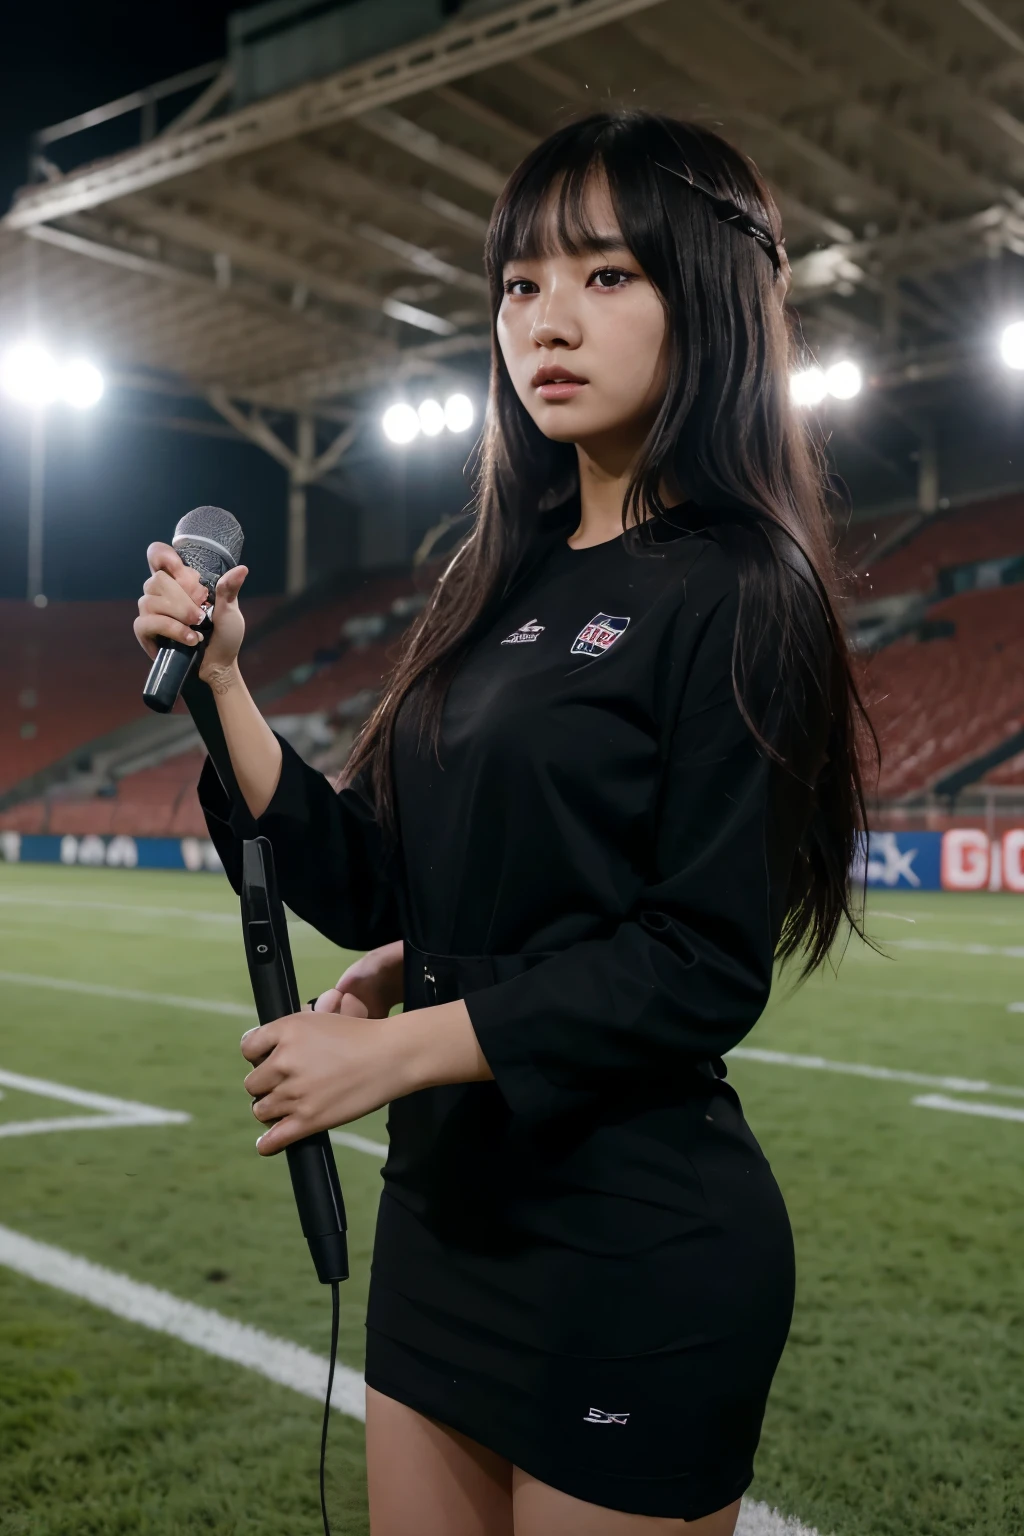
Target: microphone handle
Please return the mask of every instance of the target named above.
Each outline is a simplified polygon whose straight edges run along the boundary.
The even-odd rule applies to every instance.
[[[165,639],[155,657],[143,689],[143,702],[154,712],[165,714],[173,710],[182,688],[213,629],[212,620],[208,614],[194,627],[203,638],[198,645],[190,646],[181,641]]]
[[[243,840],[242,914],[246,955],[260,1025],[298,1011],[300,1007],[283,907],[277,891],[271,844],[263,837]],[[286,1154],[301,1227],[307,1241],[320,1282],[324,1284],[347,1279],[349,1272],[344,1201],[328,1131],[323,1131],[289,1145]]]

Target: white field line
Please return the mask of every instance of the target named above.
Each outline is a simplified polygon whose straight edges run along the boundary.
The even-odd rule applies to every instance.
[[[734,1536],[820,1536],[817,1528],[809,1528],[793,1517],[787,1517],[765,1503],[744,1498]]]
[[[76,1297],[125,1320],[169,1336],[321,1402],[327,1388],[328,1360],[298,1345],[239,1322],[57,1248],[0,1226],[0,1263],[33,1280]],[[744,1500],[736,1536],[820,1536],[817,1532],[759,1502]],[[364,1381],[360,1372],[338,1363],[331,1400],[333,1409],[361,1422],[365,1419]]]
[[[192,1117],[184,1111],[173,1111],[75,1088],[67,1085],[0,1070],[0,1083],[7,1088],[97,1111],[90,1116],[72,1116],[0,1123],[0,1138],[4,1138],[51,1132],[123,1127],[188,1123]]]
[[[880,941],[886,948],[897,948],[914,951],[1018,959],[1024,959],[1024,946],[1000,946],[981,943],[968,943],[907,938],[909,939],[885,939]]]
[[[1005,1003],[1000,999],[967,996],[947,991],[943,993],[922,992],[916,990],[861,987],[839,980],[835,982],[825,981],[823,986],[837,988],[840,995],[844,997],[908,1000],[963,1007],[995,1007],[1014,1012],[1024,1012],[1024,1002]],[[783,1000],[788,1000],[783,994]]]
[[[770,1064],[830,1072],[878,1080],[906,1083],[970,1093],[994,1093],[1007,1096],[1024,1098],[1024,1087],[999,1086],[986,1081],[947,1076],[940,1076],[859,1063],[828,1060],[819,1056],[791,1054],[751,1047],[736,1047],[728,1053],[727,1059],[738,1058]]]
[[[1024,1108],[1018,1108],[985,1102],[968,1102],[952,1099],[940,1094],[917,1096],[912,1101],[915,1106],[983,1117],[1024,1122]]]
[[[175,1338],[216,1357],[236,1364],[322,1403],[327,1385],[328,1361],[298,1345],[189,1302],[0,1225],[0,1263],[36,1281],[79,1298],[121,1318]],[[341,1364],[337,1366],[331,1407],[354,1418],[364,1420],[364,1385],[361,1373]]]
[[[82,911],[97,911],[120,912],[159,918],[191,918],[206,922],[216,922],[240,926],[240,913],[203,909],[149,905],[141,902],[131,903],[58,898],[11,894],[0,892],[0,904],[20,907],[31,906]],[[303,928],[310,926],[304,920],[286,910],[286,919],[290,927]]]
[[[160,917],[189,918],[240,925],[239,913],[176,907],[152,906],[142,903],[123,903],[104,901],[65,899],[27,895],[0,893],[0,905],[27,906],[70,910],[119,912]]]
[[[387,1144],[374,1141],[352,1132],[333,1130],[329,1134],[332,1142],[338,1145],[346,1146],[365,1153],[383,1158],[387,1157],[389,1149]]]
[[[114,1000],[156,1005],[166,1005],[181,1011],[211,1012],[251,1020],[256,1016],[251,1005],[198,997],[187,997],[166,993],[156,993],[35,974],[0,970],[0,982],[15,986],[43,988],[77,995],[102,997]]]

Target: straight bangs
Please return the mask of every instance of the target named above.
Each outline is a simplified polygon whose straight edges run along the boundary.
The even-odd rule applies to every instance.
[[[495,219],[489,242],[488,259],[490,268],[499,276],[507,263],[565,254],[575,256],[603,248],[601,233],[593,227],[587,216],[588,192],[607,172],[598,146],[571,140],[565,147],[567,153],[545,155],[528,165],[513,195],[506,200]]]
[[[572,256],[609,250],[606,230],[595,229],[587,213],[588,195],[596,183],[606,184],[623,241],[669,306],[695,260],[742,267],[741,283],[766,279],[771,288],[773,275],[762,251],[730,229],[714,211],[714,200],[725,200],[762,227],[774,239],[781,240],[780,218],[772,198],[746,159],[716,136],[697,126],[642,112],[592,118],[561,129],[529,156],[511,176],[495,208],[485,250],[485,263],[495,299],[500,302],[502,272],[507,263],[566,254]]]

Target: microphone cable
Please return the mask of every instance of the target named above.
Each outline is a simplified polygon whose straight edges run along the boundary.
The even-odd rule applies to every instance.
[[[319,1489],[324,1536],[331,1536],[331,1529],[327,1509],[325,1479],[327,1446],[333,1386],[336,1368],[339,1334],[340,1308],[340,1296],[339,1281],[331,1281],[332,1301],[332,1321],[329,1369],[321,1437],[319,1472]]]

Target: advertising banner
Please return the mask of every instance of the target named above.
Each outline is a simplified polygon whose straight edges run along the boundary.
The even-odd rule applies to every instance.
[[[0,836],[0,857],[11,863],[57,863],[90,867],[174,869],[194,871],[221,871],[222,865],[210,839],[190,837],[181,839],[161,838],[136,838],[121,834],[107,837],[91,834],[79,837],[72,835],[31,835],[4,831]]]
[[[962,827],[944,831],[870,831],[852,870],[855,885],[865,880],[869,888],[895,890],[1003,891],[1024,894],[1024,827],[1014,828],[994,838],[978,827]],[[220,872],[223,866],[210,839],[136,838],[122,834],[113,836],[31,835],[0,831],[0,857],[8,862],[61,864],[91,867],[167,869]]]
[[[866,878],[869,888],[965,891],[985,890],[1024,893],[1024,828],[1015,828],[992,838],[980,827],[961,827],[945,831],[895,832],[870,832],[866,848],[854,868],[855,882]]]

